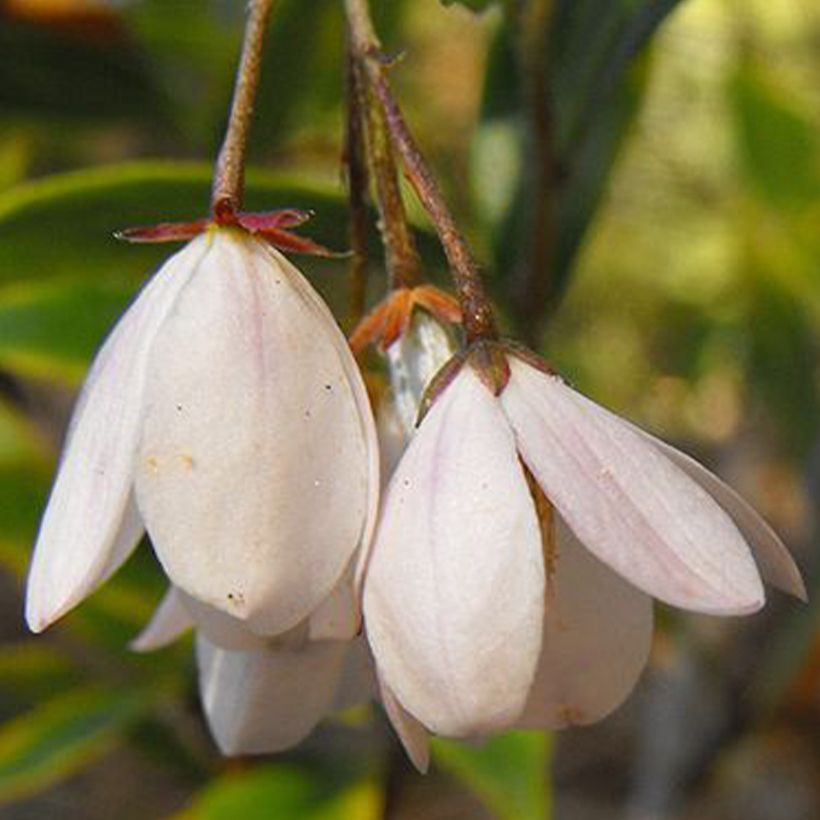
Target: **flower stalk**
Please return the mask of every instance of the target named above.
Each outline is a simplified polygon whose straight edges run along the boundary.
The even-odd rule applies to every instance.
[[[371,90],[382,110],[385,123],[393,145],[403,161],[405,173],[425,209],[430,215],[448,260],[462,310],[462,319],[467,343],[497,339],[497,333],[493,313],[474,257],[458,229],[439,187],[407,124],[391,89],[386,73],[387,64],[373,26],[367,0],[345,0],[345,8],[354,56],[362,67],[369,81]]]
[[[274,0],[251,0],[249,7],[240,60],[229,118],[227,132],[215,165],[211,207],[215,221],[219,224],[232,224],[243,203],[246,153],[248,138],[261,71],[263,45]]]

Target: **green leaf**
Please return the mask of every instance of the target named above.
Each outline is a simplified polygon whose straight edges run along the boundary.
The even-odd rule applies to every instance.
[[[546,733],[523,732],[510,732],[489,740],[477,747],[454,741],[435,739],[432,746],[433,760],[467,785],[503,820],[547,820],[552,812],[549,788],[549,773],[551,738]]]
[[[16,700],[28,701],[63,690],[77,682],[78,669],[75,663],[51,643],[38,639],[16,642],[0,645],[0,690],[4,690],[4,697]]]
[[[24,375],[78,383],[86,371],[88,362],[104,336],[131,298],[132,285],[127,281],[107,279],[68,281],[60,280],[28,281],[0,288],[0,367]]]
[[[158,88],[144,70],[143,62],[136,50],[118,36],[82,38],[33,24],[12,21],[5,19],[0,27],[0,108],[5,116],[10,114],[64,119],[98,121],[104,119],[168,121]]]
[[[175,820],[268,820],[274,818],[308,820],[367,820],[378,818],[379,798],[373,783],[366,780],[341,788],[322,773],[313,773],[291,766],[262,766],[252,771],[224,776],[210,785],[197,797],[189,808],[175,816]]]
[[[132,276],[132,287],[177,246],[128,245],[112,238],[115,231],[128,226],[194,219],[207,214],[212,167],[206,164],[170,162],[135,162],[53,176],[0,192],[0,281],[68,276],[74,278],[85,276],[122,278]],[[303,231],[333,248],[344,248],[346,240],[346,220],[344,204],[338,187],[299,179],[291,175],[251,172],[248,179],[247,204],[249,210],[268,210],[280,207],[298,207],[316,210],[316,216]]]
[[[729,90],[733,110],[737,144],[746,177],[765,201],[778,208],[793,208],[812,204],[820,195],[820,177],[817,160],[820,143],[814,126],[802,112],[787,103],[782,92],[772,85],[747,61],[741,61],[740,68],[734,77]]]
[[[0,727],[0,804],[38,792],[75,773],[108,751],[151,702],[144,694],[131,691],[115,692],[95,687],[79,689],[58,696]]]
[[[485,10],[498,1],[499,0],[441,0],[444,6],[457,5],[461,5],[476,12]]]
[[[18,461],[10,461],[0,464],[0,562],[7,569],[21,576],[26,569],[30,547],[33,542],[40,513],[44,504],[48,486],[49,470],[42,464],[32,464],[29,459]]]

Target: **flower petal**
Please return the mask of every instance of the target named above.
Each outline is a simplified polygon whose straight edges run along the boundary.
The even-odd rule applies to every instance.
[[[389,688],[383,681],[379,681],[380,700],[389,719],[404,749],[412,763],[420,773],[425,774],[429,770],[430,757],[429,734],[423,725],[405,710]]]
[[[355,562],[351,562],[331,592],[309,616],[309,640],[349,640],[355,637],[361,627],[361,612],[359,596],[354,585]]]
[[[336,689],[330,711],[334,712],[365,704],[376,697],[376,682],[373,662],[365,639],[360,636],[348,643],[348,648],[343,667]]]
[[[538,522],[509,427],[497,402],[469,367],[465,367],[433,406],[409,446],[390,483],[365,579],[364,606],[368,635],[381,677],[405,708],[435,733],[453,736],[484,734],[510,724],[522,709],[533,677],[540,645],[544,590],[544,571]]]
[[[674,606],[715,614],[744,614],[758,610],[765,600],[762,585],[748,547],[733,522],[705,491],[633,429],[630,425],[571,389],[560,380],[511,357],[511,379],[500,399],[516,434],[519,451],[545,493],[578,538],[596,556],[642,590]]]
[[[227,755],[271,753],[291,747],[306,737],[329,709],[341,674],[348,646],[347,642],[311,642],[299,649],[268,649],[250,652],[239,652],[221,649],[198,635],[197,644],[200,696],[211,731],[221,751]]]
[[[184,606],[176,589],[172,585],[167,591],[154,613],[150,621],[142,631],[130,644],[130,649],[137,652],[148,652],[163,648],[174,642],[193,627],[194,622],[188,611]]]
[[[38,633],[67,612],[114,573],[136,547],[143,530],[131,494],[146,372],[155,335],[206,250],[202,239],[196,239],[166,262],[119,321],[96,357],[75,408],[59,469],[41,524],[28,577],[26,600],[26,618],[31,629]]]
[[[198,631],[210,642],[223,649],[235,651],[249,651],[265,649],[268,645],[264,637],[257,635],[248,629],[246,622],[230,615],[222,610],[204,603],[193,597],[181,589],[177,589],[177,599],[192,619]]]
[[[733,520],[748,544],[763,578],[778,589],[803,601],[807,601],[807,592],[800,572],[787,548],[769,524],[733,489],[714,474],[690,456],[659,439],[641,431],[645,437],[717,501]]]
[[[523,728],[557,729],[576,724],[582,725],[600,720],[622,703],[633,689],[648,658],[652,635],[652,599],[616,574],[584,548],[560,518],[555,519],[556,554],[551,557],[547,589],[543,637],[538,669],[525,709],[516,724]]]
[[[326,307],[297,270],[287,260],[258,241],[225,228],[213,234],[211,248],[174,312],[158,334],[146,394],[145,418],[136,483],[138,503],[159,558],[173,582],[194,597],[243,620],[258,634],[280,634],[304,620],[334,588],[360,543],[369,541],[378,496],[378,457],[375,428],[363,382],[345,340]]]

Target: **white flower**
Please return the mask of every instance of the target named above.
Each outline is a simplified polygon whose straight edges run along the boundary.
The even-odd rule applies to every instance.
[[[276,639],[266,639],[249,631],[244,623],[226,613],[205,605],[172,586],[151,620],[131,646],[139,652],[162,648],[195,626],[200,698],[206,719],[219,748],[226,755],[269,753],[281,751],[302,741],[325,716],[378,697],[370,652],[363,637],[359,636],[360,622],[355,566],[352,562],[334,589],[307,620]],[[415,311],[409,327],[387,352],[392,389],[379,405],[379,435],[382,457],[391,452],[397,458],[412,433],[421,396],[428,381],[454,351],[452,340],[440,324],[423,311]],[[423,739],[426,756],[426,734]]]
[[[194,617],[240,623],[251,635],[274,636],[296,627],[320,609],[355,562],[358,547],[369,540],[378,502],[378,457],[374,423],[362,379],[345,340],[326,306],[295,267],[266,244],[235,228],[211,228],[167,261],[124,315],[97,356],[76,407],[55,484],[40,529],[28,580],[26,615],[31,629],[40,631],[87,596],[125,561],[146,529],[170,581],[193,603]]]
[[[392,695],[400,733],[418,751],[424,728],[445,736],[470,737],[518,726],[552,728],[600,719],[629,695],[647,658],[652,626],[651,596],[674,606],[721,615],[751,613],[764,605],[764,593],[756,565],[770,582],[802,598],[805,593],[800,576],[784,546],[759,516],[722,482],[691,459],[647,435],[574,391],[558,378],[513,355],[506,355],[510,380],[497,396],[483,383],[469,358],[435,401],[395,471],[383,501],[382,515],[367,566],[364,590],[365,623],[380,679]]]
[[[304,740],[320,721],[329,714],[366,702],[376,694],[370,655],[362,636],[350,640],[312,639],[307,621],[279,638],[264,641],[238,625],[227,631],[208,634],[191,614],[189,603],[178,590],[172,587],[165,596],[149,624],[131,645],[136,651],[150,651],[168,645],[193,627],[197,627],[196,646],[200,698],[204,714],[216,743],[225,756],[280,752]],[[355,613],[352,606],[347,609],[350,616]]]

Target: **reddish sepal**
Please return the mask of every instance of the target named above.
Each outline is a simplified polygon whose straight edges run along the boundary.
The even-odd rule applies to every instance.
[[[369,344],[377,344],[380,350],[384,351],[400,338],[409,325],[413,310],[417,306],[426,310],[443,323],[459,323],[461,319],[460,309],[456,300],[450,295],[431,285],[423,285],[415,288],[400,288],[393,291],[389,296],[362,319],[349,337],[350,346],[355,353],[359,353]]]
[[[242,212],[237,215],[236,220],[240,226],[252,233],[263,232],[271,229],[276,230],[297,227],[308,221],[314,215],[313,211],[293,208],[260,213],[250,213]]]
[[[150,226],[141,226],[115,231],[114,236],[118,239],[134,243],[158,243],[182,241],[188,241],[206,230],[210,223],[209,219],[200,219],[191,222],[183,223],[161,223]]]

